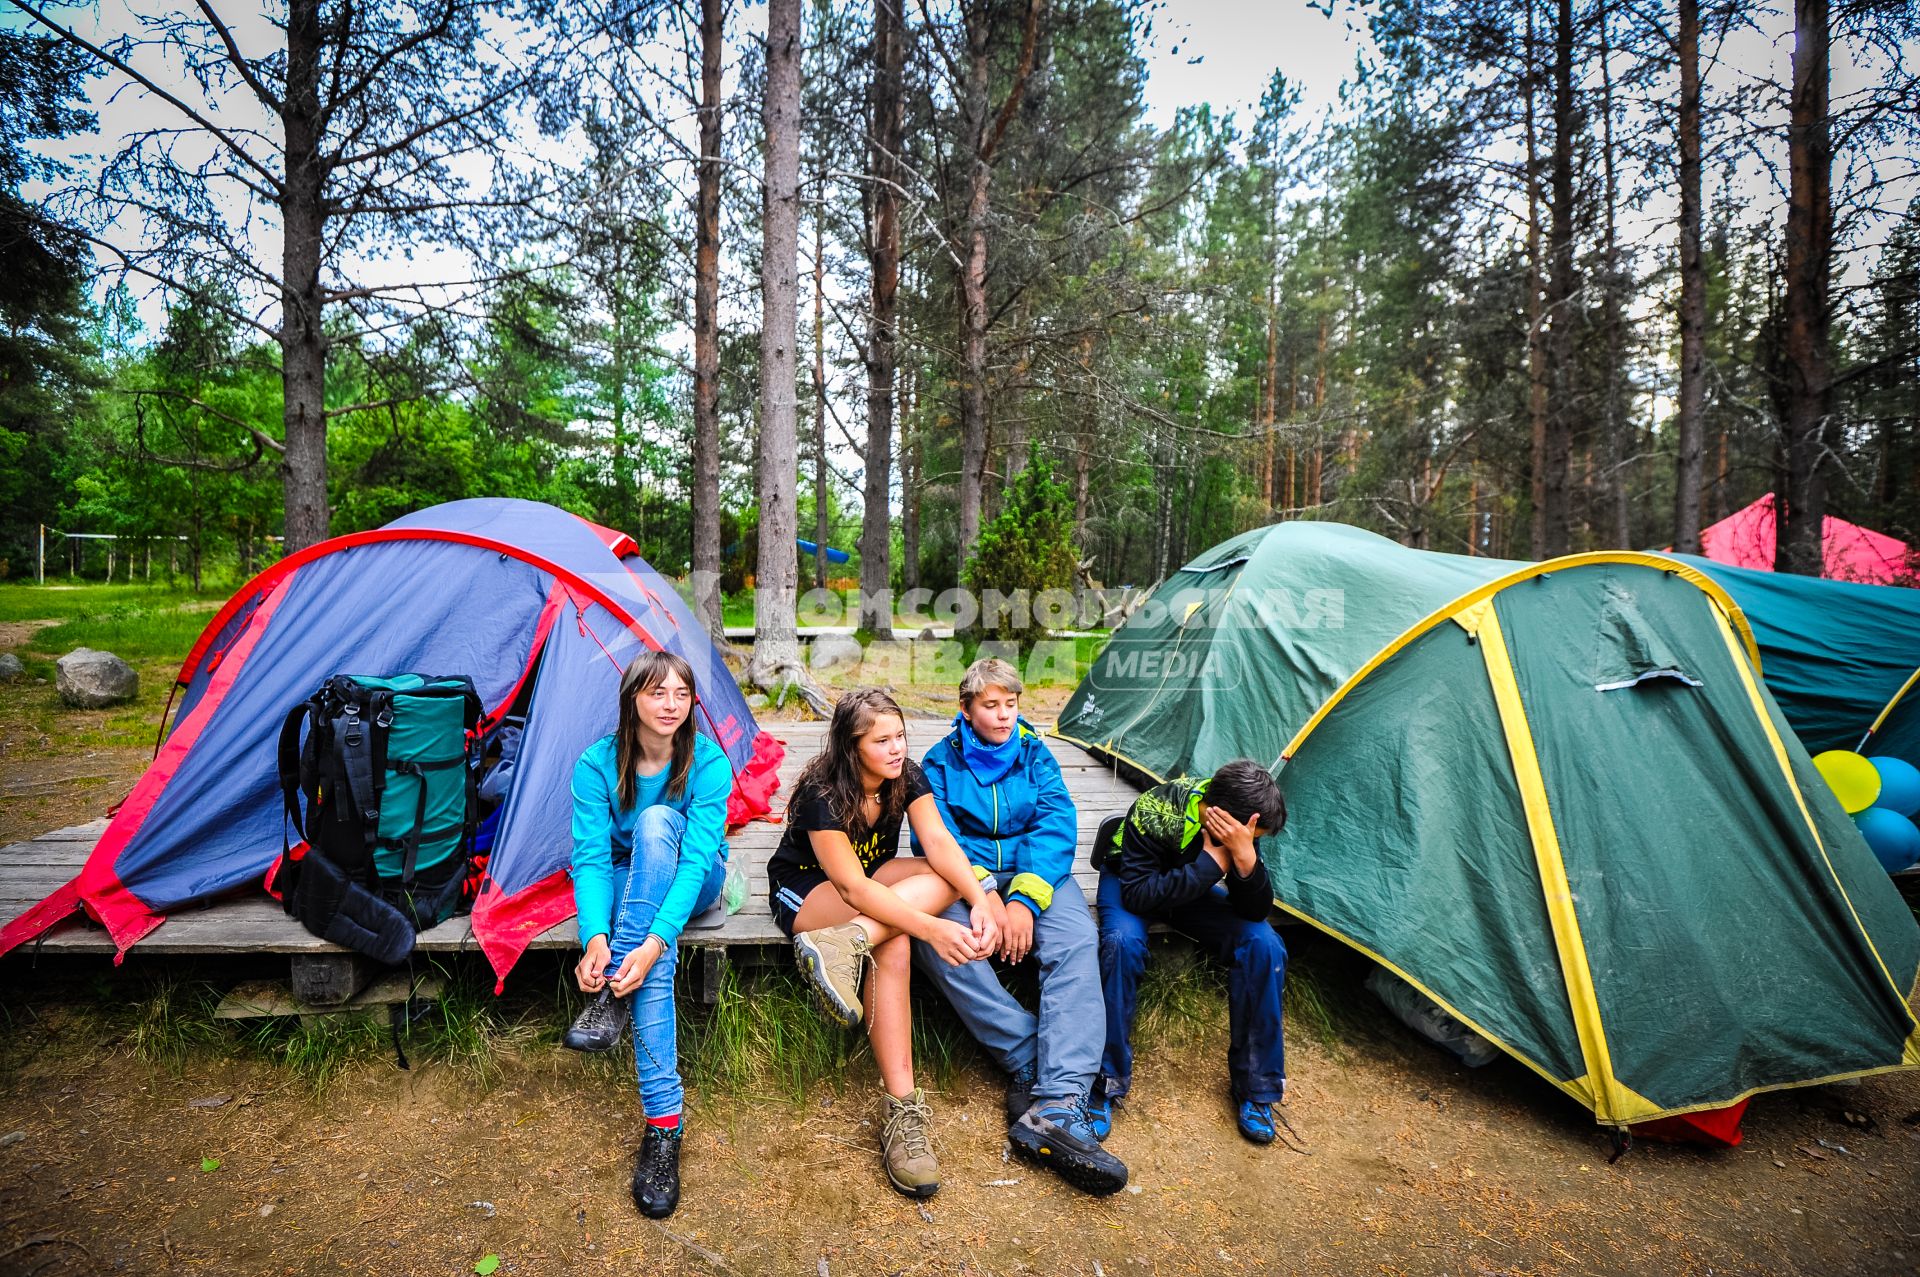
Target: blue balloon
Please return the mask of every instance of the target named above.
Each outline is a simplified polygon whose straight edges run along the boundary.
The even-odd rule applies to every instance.
[[[1890,874],[1910,868],[1920,861],[1920,829],[1913,821],[1897,812],[1881,807],[1872,807],[1856,815],[1854,821],[1868,845],[1881,864]]]
[[[1920,769],[1903,759],[1890,756],[1873,756],[1869,760],[1881,777],[1882,788],[1873,805],[1887,809],[1910,818],[1920,811]]]

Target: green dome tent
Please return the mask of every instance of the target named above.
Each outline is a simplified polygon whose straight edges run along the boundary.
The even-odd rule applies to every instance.
[[[1278,769],[1292,814],[1264,850],[1277,905],[1373,957],[1613,1126],[1726,1106],[1752,1093],[1920,1064],[1920,1032],[1906,1000],[1920,970],[1920,930],[1759,682],[1753,637],[1726,592],[1695,568],[1655,554],[1599,553],[1528,564],[1424,553],[1339,524],[1290,523],[1254,530],[1210,550],[1169,577],[1113,637],[1063,711],[1056,732],[1149,778],[1205,773],[1234,757],[1255,756]]]

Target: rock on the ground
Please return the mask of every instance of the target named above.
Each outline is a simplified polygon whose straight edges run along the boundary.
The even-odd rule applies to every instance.
[[[60,658],[56,663],[56,690],[66,704],[80,708],[101,708],[133,700],[138,691],[138,675],[129,664],[111,653],[82,647]]]
[[[18,656],[9,652],[0,654],[0,682],[12,682],[24,675],[24,667]]]
[[[814,671],[829,671],[857,666],[861,662],[863,651],[857,639],[846,635],[825,635],[812,639],[808,653],[808,664]]]

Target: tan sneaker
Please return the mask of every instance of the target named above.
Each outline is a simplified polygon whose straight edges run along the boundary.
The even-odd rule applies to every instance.
[[[793,940],[798,968],[807,976],[824,1010],[850,1028],[859,1025],[863,1017],[861,986],[869,952],[869,944],[865,931],[856,923],[849,923],[797,933]]]
[[[934,1195],[939,1189],[938,1166],[931,1147],[928,1129],[930,1114],[922,1089],[917,1088],[904,1100],[887,1095],[887,1114],[881,1135],[883,1163],[892,1187],[906,1195],[922,1199]]]

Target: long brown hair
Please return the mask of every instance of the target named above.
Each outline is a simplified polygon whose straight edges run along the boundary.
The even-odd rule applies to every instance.
[[[825,748],[806,765],[796,783],[795,794],[809,787],[825,796],[837,820],[842,822],[851,841],[857,841],[874,829],[894,829],[905,814],[908,768],[915,765],[908,759],[900,776],[883,781],[879,789],[880,816],[870,824],[864,817],[864,792],[858,758],[860,738],[880,715],[891,714],[904,721],[904,714],[897,702],[881,688],[864,688],[845,693],[834,708]]]
[[[662,684],[669,673],[679,674],[692,697],[687,716],[674,734],[666,797],[678,798],[685,790],[695,751],[695,716],[698,711],[697,688],[692,667],[681,656],[662,650],[648,650],[637,656],[624,671],[619,687],[619,714],[616,735],[616,763],[619,776],[618,797],[621,810],[631,809],[636,799],[636,770],[641,761],[640,718],[636,703],[638,696]]]

